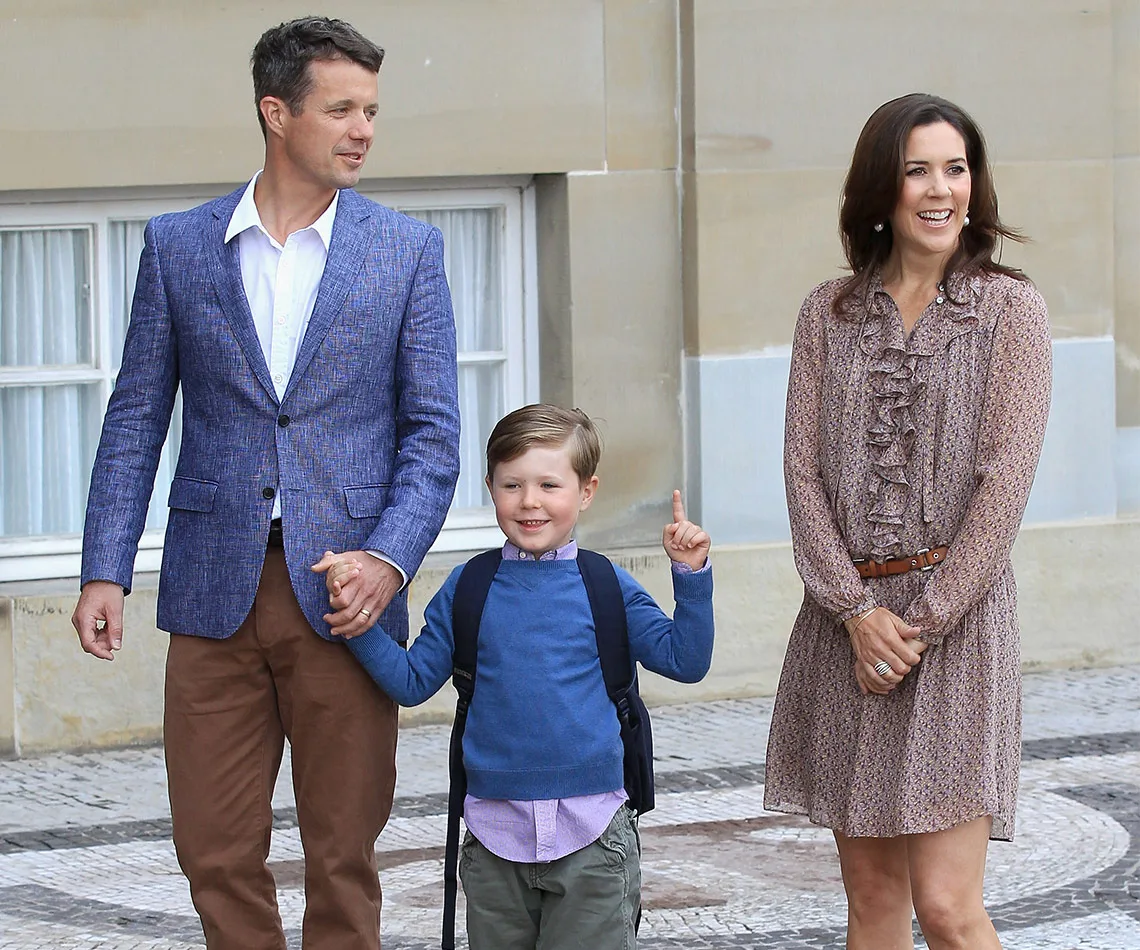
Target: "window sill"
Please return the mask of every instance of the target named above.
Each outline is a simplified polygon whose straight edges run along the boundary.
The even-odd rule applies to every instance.
[[[20,593],[28,593],[28,583],[44,582],[54,589],[64,582],[70,591],[81,572],[80,536],[69,536],[23,539],[4,543],[0,559],[0,595],[4,594],[11,583],[20,582]],[[453,514],[430,550],[429,557],[460,552],[478,551],[501,546],[504,538],[488,509],[470,509]],[[157,573],[161,565],[163,535],[161,531],[143,533],[135,563],[135,575]]]

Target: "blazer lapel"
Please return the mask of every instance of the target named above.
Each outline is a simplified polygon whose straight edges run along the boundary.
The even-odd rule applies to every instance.
[[[245,188],[221,200],[214,209],[215,223],[208,240],[212,275],[223,311],[253,373],[275,404],[278,401],[243,286],[240,266],[239,245],[237,238],[226,244],[224,239],[230,218]]]
[[[374,237],[374,227],[371,221],[371,212],[368,202],[348,188],[340,192],[326,264],[319,287],[312,314],[298,353],[284,398],[286,400],[303,375],[337,315],[341,312],[349,291],[357,279]]]

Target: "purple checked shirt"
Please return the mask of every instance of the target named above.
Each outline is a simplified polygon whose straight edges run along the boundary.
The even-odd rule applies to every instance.
[[[468,829],[483,846],[499,857],[517,863],[551,862],[590,845],[601,836],[617,811],[628,797],[623,787],[609,792],[560,799],[527,801],[481,799],[467,795],[464,806],[464,820]],[[554,551],[543,553],[539,558],[518,548],[509,541],[504,544],[502,557],[511,560],[556,560],[577,559],[577,541],[572,541]],[[686,565],[673,562],[673,569],[683,573],[692,570]]]

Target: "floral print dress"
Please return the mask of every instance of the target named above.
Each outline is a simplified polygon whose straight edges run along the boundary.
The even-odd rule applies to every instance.
[[[1051,390],[1051,343],[1045,304],[1031,283],[1003,275],[954,275],[906,336],[900,314],[876,275],[865,294],[834,315],[831,308],[844,280],[819,285],[803,304],[795,333],[786,413],[785,474],[795,561],[805,586],[805,599],[792,630],[775,703],[767,755],[765,808],[796,813],[850,836],[887,836],[938,831],[990,814],[993,838],[1013,836],[1020,758],[1020,658],[1015,585],[1009,555],[1026,505],[1044,434]],[[889,696],[861,695],[854,677],[854,655],[842,621],[878,603],[921,629],[930,646],[917,666]],[[901,557],[949,544],[947,559],[933,570],[863,581],[852,559]]]

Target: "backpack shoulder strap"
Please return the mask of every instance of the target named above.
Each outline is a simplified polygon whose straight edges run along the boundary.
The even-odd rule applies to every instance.
[[[603,675],[610,699],[617,705],[632,684],[633,670],[630,654],[625,605],[620,583],[612,563],[605,556],[589,550],[578,549],[578,562],[594,619],[595,633]]]
[[[462,569],[455,588],[452,606],[453,658],[453,682],[462,702],[469,703],[472,695],[477,661],[477,642],[482,615],[491,584],[501,562],[501,550],[489,550],[473,557]]]
[[[479,628],[488,593],[501,560],[501,550],[491,550],[475,556],[463,568],[456,584],[452,606],[453,658],[453,683],[458,695],[450,743],[448,812],[444,867],[445,891],[441,947],[445,950],[455,950],[455,917],[458,877],[459,828],[467,787],[463,758],[462,743],[468,710],[474,692]]]

